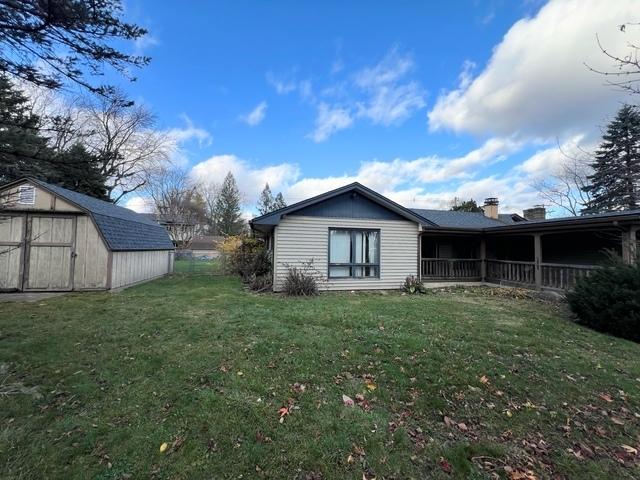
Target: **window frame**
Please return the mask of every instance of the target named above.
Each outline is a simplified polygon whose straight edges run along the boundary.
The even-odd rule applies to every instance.
[[[18,187],[17,195],[18,197],[15,203],[22,205],[35,205],[36,195],[36,190],[35,186],[31,185],[22,185]],[[29,202],[22,200],[22,192],[29,191],[29,190],[32,192],[31,197],[31,201]]]
[[[354,279],[358,280],[375,279],[380,279],[381,269],[381,258],[380,254],[381,248],[381,230],[377,228],[343,227],[328,227],[328,234],[327,279]],[[350,259],[355,258],[355,246],[354,235],[363,232],[376,232],[378,235],[378,240],[376,248],[376,253],[377,263],[357,263],[359,262],[339,263],[331,262],[331,231],[346,231],[350,232],[351,244],[350,255]],[[353,269],[356,267],[375,267],[376,274],[372,276],[353,276]],[[331,274],[331,267],[348,267],[352,275],[343,275],[337,276]]]

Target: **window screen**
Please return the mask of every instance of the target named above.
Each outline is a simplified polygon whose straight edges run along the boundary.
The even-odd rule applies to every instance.
[[[18,204],[29,204],[31,205],[35,203],[35,188],[29,185],[27,186],[20,186],[18,190]]]

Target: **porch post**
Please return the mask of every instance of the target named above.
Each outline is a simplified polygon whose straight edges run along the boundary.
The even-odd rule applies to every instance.
[[[640,227],[638,226],[633,226],[626,230],[622,230],[621,234],[622,238],[622,259],[625,264],[630,264],[634,263],[637,257],[637,246],[636,233]]]
[[[422,279],[422,239],[423,237],[421,231],[421,227],[419,227],[418,240],[417,256],[418,272],[418,279],[421,283]]]
[[[534,265],[535,283],[536,289],[540,290],[542,287],[542,270],[541,265],[542,259],[541,238],[541,234],[534,234]]]
[[[485,283],[486,277],[486,240],[483,236],[481,239],[480,246],[480,257],[481,263],[480,265],[481,281]]]

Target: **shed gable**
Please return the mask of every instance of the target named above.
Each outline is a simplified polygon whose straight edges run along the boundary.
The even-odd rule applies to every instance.
[[[356,192],[352,191],[343,193],[295,211],[288,215],[293,216],[326,217],[339,218],[369,219],[386,220],[405,220],[402,216],[375,202]]]

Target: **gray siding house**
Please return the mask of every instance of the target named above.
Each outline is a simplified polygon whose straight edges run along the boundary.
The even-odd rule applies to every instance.
[[[323,290],[398,289],[407,276],[418,276],[425,282],[485,282],[542,289],[565,290],[572,288],[578,278],[588,274],[604,262],[612,251],[630,263],[636,256],[640,223],[640,210],[616,212],[578,217],[546,219],[544,209],[539,207],[526,210],[522,216],[515,213],[499,213],[497,198],[486,199],[483,213],[417,209],[408,209],[357,182],[250,220],[250,227],[254,233],[265,238],[272,252],[274,291],[281,291],[289,267],[312,263]]]
[[[0,187],[0,291],[49,291],[104,290],[120,288],[147,281],[170,273],[173,269],[174,247],[165,229],[153,221],[130,210],[54,185],[33,179],[23,179]]]

